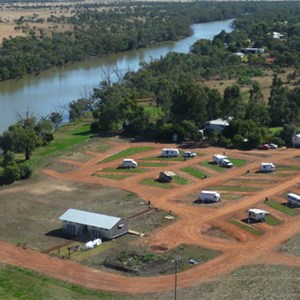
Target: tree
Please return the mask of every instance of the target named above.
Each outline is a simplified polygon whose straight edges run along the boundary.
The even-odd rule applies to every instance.
[[[55,130],[57,130],[61,124],[62,122],[62,114],[61,114],[57,112],[52,112],[49,118],[53,125]]]
[[[4,152],[7,152],[8,150],[19,153],[25,153],[25,159],[28,160],[30,159],[30,156],[33,150],[35,150],[38,145],[38,139],[34,129],[22,127],[18,122],[17,124],[10,126],[8,130],[4,132],[0,140],[0,146]]]
[[[222,116],[226,118],[230,117],[237,118],[243,117],[244,113],[244,104],[242,100],[242,96],[240,88],[238,85],[228,86],[224,91],[223,101],[222,108]]]

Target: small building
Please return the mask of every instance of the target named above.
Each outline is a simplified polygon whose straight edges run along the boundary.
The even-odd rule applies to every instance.
[[[159,177],[158,181],[159,180],[161,182],[166,182],[168,183],[172,181],[174,176],[178,175],[175,172],[171,171],[162,171],[164,172],[160,172]]]
[[[292,136],[292,141],[293,147],[298,148],[300,147],[300,133],[296,134]]]
[[[265,221],[266,216],[270,213],[266,211],[261,209],[259,209],[253,208],[248,210],[248,215],[249,219],[252,219],[256,221]]]
[[[215,130],[218,134],[222,132],[225,128],[229,126],[229,123],[232,118],[229,118],[225,120],[220,118],[218,119],[212,120],[205,122],[205,127],[206,131],[208,129]]]
[[[71,235],[81,235],[88,234],[92,238],[112,239],[122,235],[128,232],[128,220],[117,217],[111,216],[80,210],[70,208],[62,215],[58,218],[63,222],[63,231]]]
[[[284,37],[284,34],[282,34],[278,32],[273,32],[273,38],[276,39],[280,39]]]
[[[255,54],[262,54],[264,53],[264,49],[262,48],[254,48],[248,47],[250,48],[242,48],[241,51],[242,52],[246,54],[250,53]]]

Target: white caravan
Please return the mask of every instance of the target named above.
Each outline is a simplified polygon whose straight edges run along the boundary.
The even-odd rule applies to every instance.
[[[248,216],[249,218],[254,220],[257,221],[263,221],[261,222],[265,221],[266,215],[267,215],[270,213],[264,210],[253,208],[248,210]]]
[[[122,163],[121,168],[134,168],[138,167],[138,163],[132,159],[124,159]]]
[[[272,163],[261,163],[260,167],[260,171],[263,172],[272,172],[276,170],[276,168],[274,164]]]
[[[293,206],[299,206],[300,204],[300,196],[296,194],[292,193],[289,193],[287,197],[288,201],[289,204]]]
[[[223,160],[228,158],[227,156],[219,154],[214,154],[213,157],[213,162],[217,164],[221,164]]]
[[[177,157],[181,154],[180,153],[178,149],[170,148],[166,148],[162,149],[162,157]]]
[[[199,195],[198,199],[202,202],[218,202],[220,199],[220,193],[216,191],[207,191],[203,190]]]

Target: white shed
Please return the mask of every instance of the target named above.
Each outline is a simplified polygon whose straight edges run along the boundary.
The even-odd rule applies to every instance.
[[[63,222],[63,231],[71,235],[81,235],[88,234],[92,238],[99,238],[112,239],[128,232],[128,220],[112,216],[105,215],[91,212],[84,211],[70,208],[62,215],[58,218]]]

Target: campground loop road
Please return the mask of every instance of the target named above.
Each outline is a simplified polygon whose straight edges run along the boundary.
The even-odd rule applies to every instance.
[[[103,153],[87,152],[93,157],[86,162],[75,162],[71,160],[59,160],[77,167],[73,171],[63,173],[45,169],[44,173],[57,179],[75,182],[91,183],[119,188],[135,193],[146,201],[150,200],[153,206],[168,211],[177,216],[177,221],[165,227],[158,229],[148,237],[142,238],[138,242],[154,248],[162,245],[170,249],[182,244],[193,244],[222,251],[221,255],[214,259],[178,274],[178,287],[187,287],[195,285],[201,281],[211,280],[228,273],[241,266],[258,263],[280,264],[291,265],[300,267],[300,258],[275,252],[276,247],[296,234],[300,231],[300,215],[290,216],[284,214],[265,205],[262,201],[267,197],[271,197],[287,191],[300,183],[300,171],[290,176],[277,177],[278,181],[266,185],[258,191],[247,194],[241,200],[222,200],[220,207],[212,207],[205,205],[192,205],[191,201],[177,201],[191,194],[197,195],[201,190],[211,186],[218,186],[229,180],[238,178],[247,179],[258,169],[261,162],[271,161],[276,164],[296,165],[300,166],[300,162],[289,160],[297,155],[299,151],[294,149],[278,149],[274,151],[258,151],[244,152],[236,150],[226,150],[226,156],[244,159],[251,161],[244,166],[221,172],[207,171],[211,175],[206,179],[202,180],[193,178],[183,173],[181,169],[187,166],[195,166],[202,161],[210,161],[213,154],[219,153],[221,149],[215,148],[200,149],[205,155],[183,161],[168,161],[168,167],[149,167],[149,171],[142,173],[137,173],[120,181],[101,178],[93,175],[102,168],[116,168],[121,161],[114,161],[103,163],[98,162],[115,153],[134,146],[150,146],[155,148],[130,157],[138,160],[147,157],[159,156],[162,148],[177,147],[173,145],[145,143],[130,144],[114,143],[109,151]],[[74,262],[62,260],[29,249],[25,250],[4,242],[0,242],[0,262],[20,266],[63,280],[89,288],[124,293],[142,293],[161,292],[173,289],[174,285],[174,274],[154,277],[128,277],[91,269]],[[268,210],[276,217],[284,222],[278,226],[263,225],[264,235],[256,236],[226,221],[233,216],[246,216],[245,210],[254,206]],[[156,178],[162,169],[168,169],[192,180],[191,184],[178,186],[171,189],[162,189],[140,184],[145,178]],[[219,228],[233,238],[228,239],[206,234],[204,230],[211,227]]]

